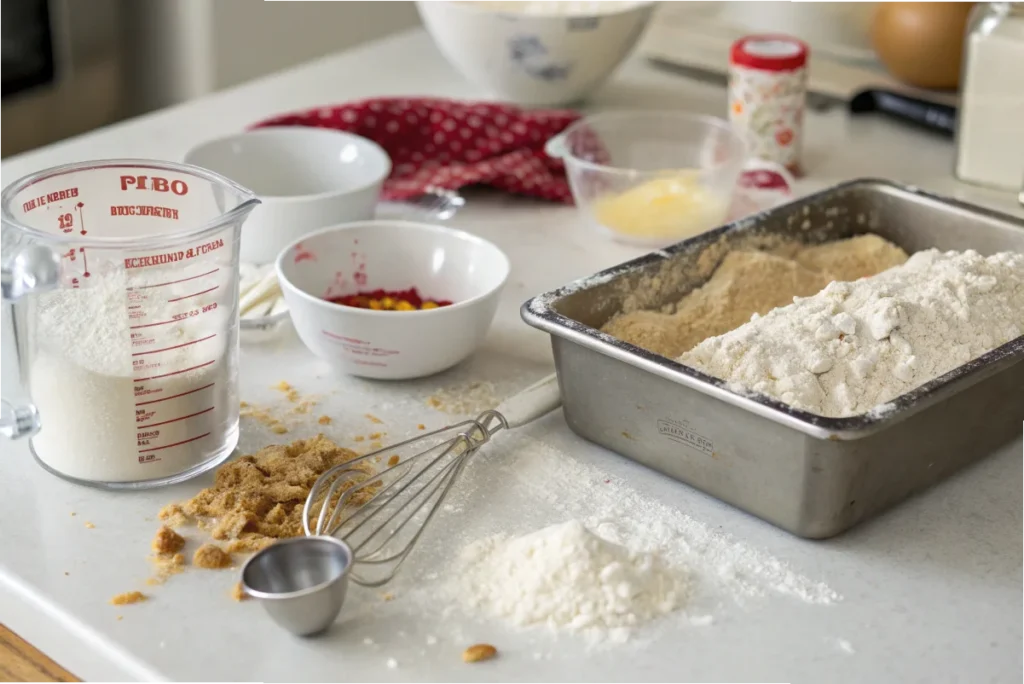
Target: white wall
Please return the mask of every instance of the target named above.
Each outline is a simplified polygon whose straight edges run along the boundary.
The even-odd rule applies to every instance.
[[[220,89],[394,33],[418,25],[419,19],[413,2],[280,1],[270,2],[262,0],[217,0],[211,3],[213,10],[213,34],[214,88]]]

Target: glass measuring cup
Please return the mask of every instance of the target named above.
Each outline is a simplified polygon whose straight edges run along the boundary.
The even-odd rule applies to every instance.
[[[64,165],[37,173],[10,184],[2,193],[3,301],[10,302],[23,389],[31,401],[16,406],[4,399],[0,432],[11,438],[29,437],[32,453],[46,470],[78,482],[110,488],[142,488],[182,481],[219,464],[231,454],[238,440],[238,279],[241,224],[259,201],[246,189],[217,174],[193,166],[146,160],[105,160]]]

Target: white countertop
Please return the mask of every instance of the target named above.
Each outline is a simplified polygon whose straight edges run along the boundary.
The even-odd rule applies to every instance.
[[[1021,681],[1022,447],[1019,441],[943,484],[834,540],[808,543],[575,437],[556,414],[490,445],[467,472],[457,508],[445,513],[393,589],[396,600],[383,602],[377,593],[353,586],[343,620],[324,638],[302,642],[283,635],[254,602],[237,605],[226,596],[236,577],[231,573],[188,572],[148,591],[143,583],[151,571],[145,557],[157,510],[165,503],[192,495],[205,480],[145,493],[106,493],[65,483],[33,464],[26,442],[4,443],[0,467],[0,620],[74,673],[86,679],[262,680],[491,680],[746,679],[808,681]],[[573,491],[574,481],[553,482],[527,468],[543,462],[542,453],[628,484],[644,500],[689,517],[689,526],[787,564],[795,573],[829,585],[844,598],[830,605],[814,605],[774,592],[739,605],[709,584],[700,594],[700,610],[715,617],[712,625],[698,628],[683,619],[656,628],[643,642],[588,652],[573,638],[554,640],[545,633],[516,633],[495,622],[441,616],[442,601],[423,577],[446,574],[442,554],[469,534],[502,528],[520,532],[588,513],[588,496],[568,496],[575,506],[533,496],[539,491]],[[392,439],[414,430],[416,424],[442,425],[446,417],[424,406],[423,398],[439,388],[482,378],[509,393],[538,379],[552,367],[547,338],[519,321],[518,306],[527,297],[637,255],[639,251],[592,238],[570,208],[476,192],[454,224],[493,240],[511,255],[513,272],[487,344],[473,359],[443,376],[412,383],[378,384],[330,375],[288,329],[268,340],[242,342],[242,399],[272,403],[271,384],[287,379],[307,394],[325,394],[321,408],[337,421],[323,430],[343,444],[371,430],[362,416],[369,411],[383,418]],[[282,111],[379,95],[479,96],[441,58],[425,34],[416,31],[2,162],[3,183],[58,163],[123,156],[178,160],[191,145]],[[808,117],[805,191],[859,176],[886,177],[1021,215],[1015,195],[967,187],[951,178],[953,144],[876,118],[851,119],[836,112]],[[633,59],[590,103],[589,108],[668,108],[718,114],[723,110],[723,90],[660,73]],[[463,646],[489,640],[503,651],[500,660],[470,668],[459,660]],[[107,604],[113,594],[138,588],[152,593],[152,601],[120,609]],[[16,388],[16,363],[4,316],[4,392]],[[247,452],[272,440],[257,425],[243,421],[241,449]],[[315,433],[313,425],[296,429],[289,438]]]

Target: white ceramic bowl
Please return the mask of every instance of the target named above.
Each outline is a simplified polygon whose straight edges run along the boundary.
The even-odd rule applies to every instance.
[[[471,355],[485,336],[492,321],[510,269],[509,260],[497,246],[468,233],[446,227],[411,222],[383,220],[352,223],[316,231],[284,249],[277,260],[277,272],[297,333],[308,348],[338,370],[352,375],[382,379],[409,379],[430,375],[449,368]],[[379,289],[398,290],[416,287],[425,298],[452,300],[454,304],[436,309],[415,311],[374,311],[332,303],[323,299]]]
[[[572,14],[536,14],[530,12],[541,5],[537,3],[421,1],[416,3],[425,26],[446,59],[470,81],[498,96],[518,104],[534,106],[559,106],[578,102],[599,86],[632,50],[651,16],[654,2],[612,2],[606,7],[584,15],[578,7],[589,3],[549,3],[553,7],[574,6]]]
[[[284,247],[316,229],[341,223],[373,218],[383,183],[391,170],[391,162],[385,151],[375,143],[359,136],[335,130],[306,127],[272,127],[238,133],[206,142],[188,152],[184,161],[222,174],[256,193],[262,202],[250,215],[242,229],[241,262],[255,264],[272,263]]]

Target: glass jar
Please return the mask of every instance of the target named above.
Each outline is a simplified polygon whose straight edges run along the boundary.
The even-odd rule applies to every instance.
[[[1024,166],[1024,75],[1024,3],[1018,2],[979,3],[971,12],[966,33],[957,134],[956,176],[963,181],[1010,191],[1019,191]]]

